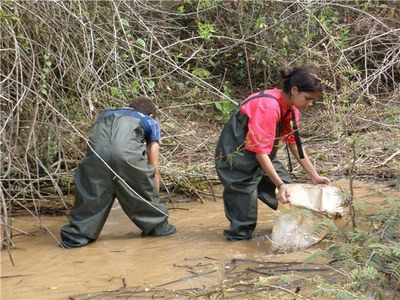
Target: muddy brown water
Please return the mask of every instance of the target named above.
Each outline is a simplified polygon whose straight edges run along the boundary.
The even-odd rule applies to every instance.
[[[123,289],[150,291],[158,287],[165,287],[171,290],[188,289],[215,284],[223,280],[224,273],[233,259],[247,261],[301,262],[313,251],[309,249],[285,254],[275,254],[271,252],[271,244],[267,237],[273,228],[274,212],[259,202],[259,220],[253,237],[250,241],[230,242],[223,237],[222,232],[228,225],[224,212],[221,197],[216,201],[208,200],[204,203],[197,202],[179,203],[174,205],[176,209],[170,209],[171,223],[177,226],[178,233],[171,236],[155,238],[151,237],[141,237],[141,232],[124,214],[116,202],[98,240],[85,247],[67,250],[58,247],[59,230],[67,221],[67,217],[42,217],[42,223],[48,229],[39,228],[37,221],[28,216],[14,218],[12,226],[32,235],[14,233],[14,248],[10,251],[15,264],[13,266],[6,250],[1,252],[1,299],[78,299],[80,295],[86,299],[107,299],[96,295]],[[355,186],[356,197],[377,203],[386,199],[385,191],[391,191],[384,185],[373,185],[356,181]],[[339,181],[332,184],[347,190],[348,181]],[[200,270],[204,265],[204,273]]]

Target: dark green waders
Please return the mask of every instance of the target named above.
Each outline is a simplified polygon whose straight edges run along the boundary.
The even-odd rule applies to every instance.
[[[248,129],[248,117],[243,115],[238,108],[223,129],[221,136],[217,145],[215,160],[217,173],[224,187],[223,196],[225,212],[227,218],[230,222],[230,230],[224,230],[224,234],[228,240],[235,240],[250,239],[257,222],[257,199],[261,200],[271,208],[276,210],[278,203],[275,194],[275,186],[264,173],[256,158],[255,153],[244,150],[244,143]],[[282,180],[287,183],[292,182],[292,179],[281,163],[276,157],[276,153],[277,147],[276,146],[270,156],[275,169]],[[276,137],[279,137],[279,124],[276,131]]]
[[[126,184],[119,179],[115,175],[96,155],[90,148],[75,174],[75,203],[69,219],[70,223],[61,229],[62,247],[67,248],[83,246],[97,239],[106,221],[116,196],[122,208],[127,215],[142,231],[144,235],[161,236],[176,233],[175,227],[169,224],[165,215],[149,205],[150,204],[168,215],[167,207],[160,201],[156,188],[155,177],[155,167],[148,164],[148,160],[145,156],[146,148],[146,143],[143,143],[143,130],[138,119],[122,115],[112,114],[99,120],[91,129],[89,139],[94,150],[110,167],[120,177],[124,180]],[[141,199],[125,185],[127,184],[145,200]]]

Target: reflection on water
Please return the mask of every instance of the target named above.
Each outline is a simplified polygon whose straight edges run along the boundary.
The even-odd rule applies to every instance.
[[[3,251],[1,258],[1,299],[64,299],[76,295],[116,290],[126,287],[135,287],[145,289],[169,284],[169,287],[185,289],[217,282],[222,279],[224,270],[227,266],[221,262],[233,259],[259,259],[265,261],[301,261],[308,255],[307,251],[276,255],[271,254],[269,236],[273,226],[274,212],[259,202],[259,220],[253,239],[249,241],[229,242],[223,236],[221,231],[229,226],[224,214],[221,198],[216,201],[210,200],[202,204],[198,202],[182,203],[175,204],[175,209],[170,209],[170,215],[175,218],[169,221],[179,229],[177,234],[164,237],[141,237],[141,233],[124,214],[116,202],[98,240],[88,246],[76,249],[65,249],[59,248],[54,238],[48,231],[40,230],[32,217],[20,217],[13,220],[13,226],[34,236],[21,235],[15,236],[15,248],[11,253],[16,266],[11,265],[7,252]],[[52,234],[59,240],[59,230],[68,220],[64,217],[44,217],[43,222]],[[376,193],[377,187],[357,182],[356,187],[356,196],[379,200],[383,197]],[[216,271],[209,275],[191,277],[190,269],[194,266],[201,267],[205,262],[214,264]],[[335,184],[346,188],[347,182],[339,182]]]

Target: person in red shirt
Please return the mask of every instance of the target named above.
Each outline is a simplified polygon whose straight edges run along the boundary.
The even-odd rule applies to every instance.
[[[313,184],[330,184],[330,180],[319,175],[302,147],[298,133],[299,115],[299,110],[303,110],[312,105],[315,100],[322,94],[323,89],[315,68],[308,66],[279,69],[281,78],[279,88],[265,90],[252,94],[241,103],[224,127],[216,147],[215,160],[216,171],[224,187],[223,195],[225,214],[230,223],[230,230],[224,230],[224,234],[228,240],[235,240],[250,239],[257,223],[257,198],[275,210],[279,202],[288,203],[291,198],[285,183],[291,183],[292,179],[276,156],[280,142],[285,142],[294,156],[311,179]]]

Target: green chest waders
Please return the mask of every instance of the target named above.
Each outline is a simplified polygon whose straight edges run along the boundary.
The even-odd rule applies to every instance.
[[[143,141],[143,130],[140,124],[140,120],[126,115],[112,114],[103,118],[93,125],[90,131],[89,139],[92,150],[89,146],[87,154],[79,166],[75,176],[75,202],[69,219],[70,223],[61,229],[62,247],[67,248],[83,246],[97,239],[102,229],[116,197],[127,216],[142,230],[143,234],[158,235],[166,235],[176,232],[175,227],[167,223],[167,217],[149,205],[145,201],[149,202],[155,207],[167,214],[167,209],[164,204],[160,202],[156,188],[155,177],[155,167],[148,164],[146,156],[146,145]],[[127,184],[145,200],[141,199],[126,186]],[[116,177],[110,168],[123,179],[125,183]],[[104,162],[94,153],[92,149],[104,160]]]
[[[278,203],[275,194],[275,186],[264,173],[256,158],[255,153],[245,150],[244,143],[248,129],[248,117],[242,114],[239,106],[225,126],[216,147],[215,162],[217,174],[224,187],[223,195],[225,214],[230,223],[230,230],[224,230],[224,234],[228,240],[235,240],[250,239],[257,222],[257,199],[261,200],[271,208],[276,209]],[[275,169],[282,180],[287,183],[292,182],[292,179],[281,163],[276,157],[276,153],[278,148],[281,123],[276,126],[276,133],[274,147],[272,153],[269,155]],[[260,92],[260,95],[256,96],[245,101],[245,103],[256,98],[267,97],[277,100],[273,96]]]

